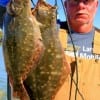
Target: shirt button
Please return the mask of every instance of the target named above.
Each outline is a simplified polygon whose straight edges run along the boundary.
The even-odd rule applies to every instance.
[[[99,59],[95,59],[95,62],[98,63],[99,61]]]
[[[96,85],[100,86],[100,83],[99,83]]]
[[[84,87],[85,83],[85,82],[83,82],[82,84]]]
[[[83,62],[81,61],[83,60],[79,59],[79,63]]]

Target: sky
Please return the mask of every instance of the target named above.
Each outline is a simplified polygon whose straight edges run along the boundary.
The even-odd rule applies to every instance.
[[[94,24],[94,25],[100,29],[100,0],[99,1],[99,6],[95,17]]]
[[[66,19],[63,8],[61,1],[62,0],[57,0],[57,4],[58,5],[57,8],[58,13],[59,17],[59,18],[61,21],[65,21]],[[94,21],[94,26],[95,26],[100,29],[100,0],[99,0],[99,4],[98,8]],[[48,2],[50,4],[55,5],[55,2],[56,0],[46,0],[46,2]],[[37,1],[38,0],[34,0],[35,5]],[[65,0],[63,0],[63,1],[64,1]]]

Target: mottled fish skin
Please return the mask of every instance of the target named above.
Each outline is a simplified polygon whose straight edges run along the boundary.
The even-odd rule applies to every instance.
[[[61,45],[60,41],[58,37],[58,34],[56,22],[56,7],[51,7],[53,6],[49,5],[42,0],[39,0],[39,1],[36,8],[33,10],[33,14],[36,16],[37,20],[43,24],[43,27],[41,27],[41,31],[44,45],[45,45],[45,49],[44,53],[35,70],[31,73],[30,74],[24,82],[25,85],[29,94],[30,94],[31,100],[53,100],[57,92],[60,88],[66,79],[68,75],[70,72],[69,64],[68,64],[66,59],[65,56],[64,51]]]
[[[7,13],[8,13],[13,16],[10,22],[4,31],[3,46],[4,55],[6,67],[7,72],[9,77],[10,77],[10,81],[13,87],[13,90],[14,96],[18,97],[22,100],[30,100],[29,95],[28,95],[26,90],[23,84],[23,82],[27,77],[31,70],[34,70],[39,60],[40,59],[44,49],[41,36],[40,28],[40,24],[35,18],[32,14],[31,11],[30,0],[11,0],[11,1],[7,8]]]
[[[0,47],[2,43],[2,36],[3,34],[1,30],[0,31]]]

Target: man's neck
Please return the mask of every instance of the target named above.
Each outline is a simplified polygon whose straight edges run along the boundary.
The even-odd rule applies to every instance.
[[[88,23],[82,24],[71,24],[70,22],[70,28],[74,31],[78,33],[82,33],[83,34],[87,33],[91,31],[93,27],[93,25]]]

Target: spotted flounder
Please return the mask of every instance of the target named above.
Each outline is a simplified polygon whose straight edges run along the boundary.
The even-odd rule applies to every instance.
[[[31,100],[52,100],[54,99],[57,92],[63,84],[65,81],[67,77],[70,72],[70,68],[65,57],[64,51],[60,42],[58,35],[56,20],[56,7],[54,7],[48,4],[43,0],[39,0],[36,7],[32,10],[34,16],[35,15],[37,19],[43,26],[41,28],[41,35],[43,40],[44,48],[44,52],[35,70],[33,70],[24,82],[24,84],[27,90],[30,95]]]
[[[4,56],[6,68],[10,82],[13,88],[13,90],[14,96],[20,98],[20,100],[30,100],[30,98],[24,86],[23,82],[27,77],[31,70],[35,70],[34,69],[36,66],[43,53],[44,49],[43,45],[42,40],[40,29],[40,24],[32,14],[31,11],[30,0],[11,0],[7,8],[7,12],[8,16],[12,16],[11,17],[10,21],[7,22],[10,22],[5,24],[7,24],[5,28],[4,29],[3,46]],[[8,20],[7,18],[6,21]]]

